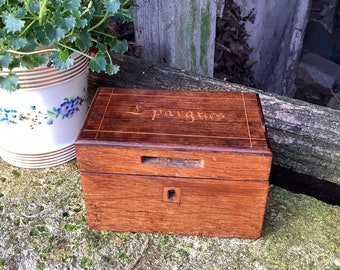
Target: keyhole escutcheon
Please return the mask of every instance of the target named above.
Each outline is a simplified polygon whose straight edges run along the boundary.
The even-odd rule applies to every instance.
[[[169,186],[171,187],[167,186],[169,187],[163,187],[163,201],[166,202],[171,203],[175,203],[179,204],[181,200],[181,188],[177,187]]]

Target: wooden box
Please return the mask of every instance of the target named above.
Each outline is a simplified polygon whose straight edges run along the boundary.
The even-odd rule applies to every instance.
[[[257,94],[251,93],[239,93],[125,89],[109,88],[100,88],[93,101],[83,128],[75,144],[78,164],[80,171],[89,225],[90,229],[123,231],[144,232],[248,238],[259,238],[261,233],[268,191],[268,180],[272,157],[266,137],[263,117]]]

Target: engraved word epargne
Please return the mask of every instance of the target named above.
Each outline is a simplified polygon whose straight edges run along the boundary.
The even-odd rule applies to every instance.
[[[130,114],[137,115],[141,115],[146,113],[150,114],[150,117],[152,121],[153,121],[159,118],[164,118],[175,119],[186,120],[190,123],[192,123],[198,120],[205,121],[220,121],[226,118],[225,114],[221,112],[206,112],[202,111],[184,110],[170,109],[164,108],[160,108],[145,110],[144,111],[143,106],[138,104],[135,108],[136,108],[136,112],[127,112]]]

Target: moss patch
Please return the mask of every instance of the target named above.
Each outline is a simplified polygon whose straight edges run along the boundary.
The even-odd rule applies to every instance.
[[[154,234],[105,232],[88,230],[86,215],[79,174],[75,161],[49,169],[30,170],[12,167],[0,160],[0,269],[65,269],[69,268],[80,269],[122,269],[133,266],[137,269],[330,269],[334,270],[340,268],[340,208],[323,203],[311,197],[291,193],[275,186],[270,187],[262,237],[257,240],[227,239],[212,237],[184,236]]]
[[[210,2],[207,2],[207,7],[203,10],[201,12],[200,35],[201,36],[200,49],[200,67],[202,68],[203,74],[208,74],[208,58],[207,60],[208,54],[208,43],[210,35],[210,31],[211,11]]]

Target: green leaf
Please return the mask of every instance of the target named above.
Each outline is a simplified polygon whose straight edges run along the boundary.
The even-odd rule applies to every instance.
[[[92,43],[91,37],[90,33],[83,31],[78,36],[76,40],[76,44],[80,49],[84,51],[91,47]]]
[[[65,4],[65,9],[68,10],[77,9],[79,6],[80,8],[81,0],[67,0],[66,2],[65,0],[64,6]]]
[[[66,58],[68,59],[64,59],[65,57],[65,53],[61,53],[60,55],[60,51],[55,51],[51,53],[51,61],[56,68],[63,70],[69,69],[73,64],[74,63],[74,59],[70,57]]]
[[[37,36],[40,42],[43,46],[50,46],[58,42],[65,37],[66,31],[63,29],[59,27],[55,27],[51,22],[47,22],[44,26],[41,26],[37,27]]]
[[[106,67],[105,72],[109,75],[117,74],[119,70],[120,67],[118,65],[112,64],[107,64]]]
[[[54,15],[54,19],[56,27],[62,28],[63,29],[67,32],[74,28],[76,24],[76,20],[73,16],[69,16],[64,18],[60,12],[58,10]]]
[[[62,7],[63,3],[64,0],[50,0],[53,1],[52,3],[55,8],[56,6],[56,10],[60,10],[60,7]]]
[[[35,51],[38,46],[38,45],[35,40],[30,39],[32,40],[27,40],[25,44],[20,50],[24,52],[30,52]]]
[[[76,19],[76,26],[80,28],[81,29],[82,29],[87,26],[88,22],[88,20],[86,19]]]
[[[117,42],[117,37],[114,35],[110,35],[108,34],[104,36],[104,43],[110,46],[111,46]]]
[[[106,70],[106,64],[107,62],[105,57],[104,54],[100,53],[96,53],[98,54],[90,60],[89,65],[89,66],[92,71],[99,72]]]
[[[71,17],[64,18],[61,22],[60,28],[61,27],[67,31],[69,31],[73,28],[75,27],[76,23],[76,21],[74,17],[70,16]]]
[[[8,33],[14,33],[18,32],[24,27],[25,23],[25,21],[17,18],[7,12],[4,12],[2,16],[2,19],[4,23]]]
[[[0,76],[0,87],[9,91],[10,92],[12,92],[18,89],[18,84],[19,80],[18,76],[12,73],[10,73],[5,77]]]
[[[59,50],[59,55],[60,59],[64,62],[66,62],[70,56],[70,54],[68,50],[61,50],[60,52]]]
[[[38,13],[40,10],[40,6],[38,1],[36,0],[31,0],[29,3],[29,10],[34,13]]]
[[[51,42],[52,44],[57,42],[64,38],[65,34],[66,34],[65,30],[59,27],[57,28],[55,28],[53,32],[51,32],[50,36]]]
[[[75,42],[76,40],[76,36],[72,35],[68,36],[67,35],[68,42],[71,43]]]
[[[123,9],[118,13],[115,16],[116,20],[121,23],[128,22],[129,22],[133,21],[135,12],[135,8],[132,6],[127,9]]]
[[[9,38],[9,41],[13,49],[18,50],[22,48],[26,45],[27,40],[24,38],[17,38],[13,36]]]
[[[0,67],[1,69],[5,68],[8,68],[10,63],[11,63],[12,59],[9,53],[5,53],[4,55],[0,55]]]
[[[88,3],[87,8],[85,3],[83,6],[81,12],[78,12],[81,10],[73,10],[72,13],[73,16],[80,19],[85,19],[89,22],[91,21],[95,13],[98,12],[97,8],[93,7],[96,5],[96,1],[94,4],[93,1],[88,1]]]
[[[115,52],[123,54],[124,53],[128,50],[128,42],[125,40],[116,40],[116,42],[112,45],[111,46],[111,50]]]
[[[0,0],[0,6],[1,6],[5,4],[5,0]]]
[[[15,16],[16,18],[20,19],[24,19],[24,17],[27,13],[27,9],[18,5],[16,9]]]
[[[106,43],[102,43],[98,42],[96,45],[96,46],[100,52],[106,52],[108,47],[107,48],[107,44]]]
[[[45,55],[41,54],[34,54],[30,55],[26,55],[22,56],[21,61],[22,59],[22,66],[27,67],[25,68],[32,69],[38,67],[46,63],[47,63],[48,59],[49,58]]]
[[[19,67],[20,67],[21,63],[20,64],[21,58],[22,57],[13,57],[12,55],[12,60],[10,64],[9,65],[8,69],[12,70],[13,69]]]
[[[6,37],[6,31],[4,29],[0,29],[0,39],[2,39]]]
[[[49,46],[51,43],[48,37],[45,33],[45,29],[44,26],[38,26],[37,28],[36,26],[36,31],[37,39],[38,39],[40,44],[44,46]]]
[[[112,15],[116,14],[117,13],[119,9],[121,4],[119,0],[104,0],[104,6],[108,11],[112,13]]]

